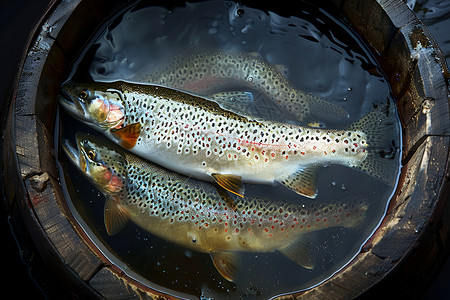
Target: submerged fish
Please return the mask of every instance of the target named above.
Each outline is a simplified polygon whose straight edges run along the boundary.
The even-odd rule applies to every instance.
[[[278,251],[306,268],[313,268],[314,264],[313,257],[308,248],[310,239],[306,234],[330,227],[355,227],[363,221],[368,207],[363,201],[336,201],[329,204],[307,201],[304,205],[292,204],[282,201],[271,202],[263,199],[251,198],[245,200],[217,189],[212,184],[186,177],[159,167],[132,154],[104,139],[81,133],[76,133],[77,150],[67,140],[63,140],[63,149],[71,160],[106,196],[104,219],[108,235],[116,234],[130,220],[150,233],[177,244],[201,252],[210,253],[215,266],[223,277],[232,282],[236,269],[236,252],[265,252]],[[230,203],[236,204],[231,208]]]
[[[240,86],[245,89],[249,88],[260,92],[285,110],[291,113],[304,124],[318,121],[322,122],[347,120],[348,115],[344,109],[337,105],[310,94],[294,88],[283,74],[281,67],[273,66],[255,55],[251,54],[228,54],[220,52],[207,52],[200,54],[177,58],[168,66],[147,77],[138,78],[142,81],[181,89],[213,98],[224,97],[222,93],[215,94],[218,90],[227,91],[235,89]],[[240,91],[235,93],[239,95]]]
[[[299,194],[312,198],[317,195],[316,184],[316,175],[318,166],[337,164],[352,167],[367,173],[390,185],[394,183],[395,167],[391,160],[379,156],[379,150],[390,149],[393,124],[387,108],[376,109],[344,130],[318,129],[291,124],[268,121],[235,113],[223,108],[216,102],[177,90],[160,86],[136,84],[118,81],[107,83],[83,83],[67,82],[62,87],[61,104],[71,113],[95,128],[103,132],[111,139],[136,154],[177,172],[199,179],[216,182],[229,191],[242,196],[244,191],[242,182],[273,184],[277,182],[286,186]]]

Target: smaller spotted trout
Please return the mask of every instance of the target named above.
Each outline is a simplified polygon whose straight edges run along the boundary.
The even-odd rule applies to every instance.
[[[210,183],[193,179],[165,169],[144,160],[124,150],[106,139],[82,133],[76,133],[76,148],[66,140],[62,140],[62,146],[67,156],[79,169],[106,197],[104,220],[108,234],[112,235],[120,231],[130,220],[152,234],[181,246],[204,253],[209,253],[218,272],[229,281],[233,281],[238,265],[238,252],[268,252],[277,251],[306,268],[314,268],[314,262],[307,236],[317,231],[332,227],[356,227],[364,220],[368,206],[364,201],[353,201],[337,200],[330,203],[307,201],[302,205],[282,201],[270,201],[250,196],[245,200],[235,195],[227,193]],[[228,203],[235,203],[234,208]]]
[[[344,130],[322,129],[266,120],[239,114],[224,108],[218,103],[212,100],[163,86],[137,84],[120,81],[107,83],[79,83],[71,81],[62,85],[62,95],[60,103],[71,113],[89,125],[102,132],[112,140],[135,154],[176,172],[205,181],[214,181],[227,190],[243,197],[244,193],[243,182],[261,184],[271,184],[280,183],[299,194],[313,199],[317,196],[316,180],[318,167],[333,164],[348,166],[366,173],[392,186],[396,170],[393,162],[379,155],[379,151],[390,148],[392,139],[392,117],[386,107],[376,109]]]

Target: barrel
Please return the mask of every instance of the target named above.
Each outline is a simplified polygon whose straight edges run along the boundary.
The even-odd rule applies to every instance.
[[[349,24],[371,49],[390,82],[402,125],[403,143],[402,170],[398,186],[390,202],[386,215],[378,228],[350,263],[329,279],[318,285],[304,291],[278,297],[278,299],[336,299],[375,298],[388,292],[390,297],[414,298],[424,292],[448,257],[450,250],[450,170],[449,166],[450,120],[448,90],[449,72],[443,55],[431,34],[402,0],[330,0],[320,3],[324,10]],[[79,0],[53,1],[31,37],[20,66],[5,122],[2,164],[3,178],[11,222],[27,231],[28,238],[18,238],[24,248],[35,247],[40,257],[36,267],[45,267],[62,288],[74,298],[141,299],[173,299],[171,295],[151,288],[143,278],[111,260],[92,241],[84,229],[75,219],[70,211],[61,188],[56,165],[54,131],[58,89],[70,73],[72,63],[90,39],[92,34],[120,9],[128,5],[128,1],[110,0],[87,1]],[[289,14],[289,2],[277,2],[277,6],[285,8]]]

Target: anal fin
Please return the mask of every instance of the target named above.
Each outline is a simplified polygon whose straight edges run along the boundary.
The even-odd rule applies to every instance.
[[[127,224],[130,217],[128,211],[119,203],[118,199],[115,199],[111,196],[106,196],[106,200],[104,212],[104,221],[107,232],[110,236],[115,234],[118,232]]]
[[[241,197],[244,197],[244,187],[242,181],[242,177],[240,176],[229,174],[212,173],[211,175],[217,184],[218,184],[223,188]]]
[[[237,264],[237,257],[235,253],[231,252],[211,252],[210,255],[212,259],[214,265],[220,274],[227,280],[231,282],[233,282],[236,274]]]
[[[119,129],[115,129],[111,130],[111,133],[116,137],[117,137],[121,146],[126,149],[130,149],[134,147],[140,134],[141,130],[141,124],[139,123],[134,123],[132,124],[127,125],[124,127]]]
[[[295,172],[277,181],[280,183],[290,189],[303,196],[313,199],[317,196],[317,176],[319,167],[311,166],[312,167],[302,168],[299,169]]]
[[[302,236],[297,240],[285,247],[286,248],[279,249],[280,252],[288,258],[295,262],[301,266],[307,269],[313,269],[315,264],[315,260],[314,253],[311,249],[314,239],[315,233],[311,233]]]

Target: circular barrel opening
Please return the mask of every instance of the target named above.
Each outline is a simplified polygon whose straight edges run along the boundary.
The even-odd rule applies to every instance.
[[[427,29],[402,2],[394,1],[382,5],[375,2],[332,1],[321,7],[329,19],[344,20],[369,48],[382,70],[366,67],[366,72],[383,72],[389,81],[402,129],[402,169],[397,187],[391,198],[385,215],[381,223],[361,248],[353,255],[350,264],[345,263],[313,287],[291,294],[293,298],[332,296],[336,298],[355,298],[362,295],[375,296],[382,290],[395,285],[409,285],[426,286],[423,278],[412,274],[409,270],[419,265],[424,274],[434,274],[438,264],[446,258],[448,247],[446,231],[448,227],[446,195],[448,184],[448,145],[449,115],[447,85],[448,73],[442,54]],[[119,295],[172,298],[172,294],[161,287],[156,287],[146,278],[111,255],[110,248],[101,245],[102,240],[78,219],[66,190],[62,189],[56,159],[59,133],[54,131],[58,94],[63,83],[71,74],[75,61],[89,45],[113,19],[125,11],[126,7],[119,2],[89,3],[85,1],[72,1],[54,5],[42,22],[40,29],[35,33],[22,65],[6,125],[4,153],[5,186],[15,187],[7,191],[9,204],[17,203],[36,244],[44,259],[75,283],[71,285],[76,293],[115,298]],[[253,26],[245,17],[252,11],[244,6],[235,8],[233,20],[242,35]],[[263,11],[271,11],[281,16],[292,16],[289,6],[259,7]],[[100,65],[91,72],[100,78],[109,75],[107,65]],[[126,15],[130,23],[139,16],[131,14]],[[293,21],[289,27],[294,29],[302,27]],[[120,28],[121,24],[112,23],[109,28]],[[155,38],[151,41],[164,44],[164,40]],[[117,58],[118,64],[126,64],[123,59]],[[305,2],[305,9],[315,5]],[[281,65],[277,72],[286,71]],[[348,104],[348,109],[357,109]]]

